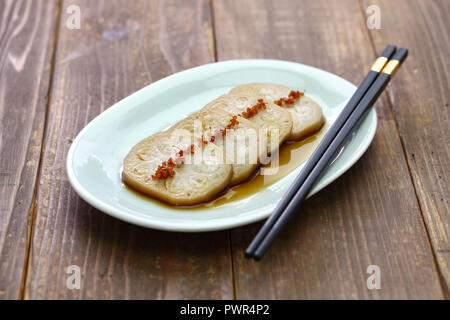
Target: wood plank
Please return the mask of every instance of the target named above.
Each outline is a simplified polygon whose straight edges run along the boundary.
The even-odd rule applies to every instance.
[[[334,183],[306,202],[261,262],[254,262],[243,258],[243,252],[261,225],[257,224],[234,230],[232,234],[232,242],[237,298],[335,299],[444,298],[423,223],[391,109],[385,95],[376,104],[379,122],[376,136],[371,146],[359,162]],[[359,83],[375,58],[359,2],[349,1],[221,1],[215,0],[214,8],[218,60],[252,57],[285,59],[312,65],[340,75],[354,83]],[[379,265],[381,272],[381,290],[370,290],[365,286],[368,276],[366,272],[369,265]]]
[[[388,90],[390,101],[393,107],[400,134],[404,147],[425,222],[444,283],[445,290],[449,298],[450,278],[450,132],[450,90],[450,70],[449,66],[450,48],[450,22],[448,17],[450,13],[450,2],[445,0],[435,1],[373,1],[369,3],[378,5],[381,11],[381,30],[370,31],[377,51],[381,50],[385,43],[395,43],[410,48],[410,54],[405,66]]]
[[[205,0],[141,1],[127,2],[126,6],[122,1],[80,1],[65,1],[62,13],[69,4],[79,4],[82,13],[81,30],[68,30],[62,19],[56,58],[56,67],[48,120],[48,133],[45,140],[45,151],[42,164],[42,179],[37,195],[36,224],[26,285],[25,298],[34,299],[52,298],[89,299],[131,298],[135,299],[232,298],[232,284],[228,237],[228,232],[193,234],[170,233],[136,227],[110,217],[94,209],[78,197],[72,189],[65,174],[65,158],[72,139],[94,117],[117,101],[150,83],[180,70],[213,61],[214,55],[209,2]],[[69,290],[66,286],[66,267],[77,264],[81,269],[81,290]]]
[[[50,79],[51,62],[54,46],[54,35],[57,10],[57,3],[52,1],[17,1],[0,1],[0,171],[0,299],[16,299],[21,296],[21,289],[27,257],[27,250],[31,221],[31,213],[44,129],[46,108]]]

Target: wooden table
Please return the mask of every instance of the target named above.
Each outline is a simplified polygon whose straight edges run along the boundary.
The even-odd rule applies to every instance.
[[[356,1],[170,0],[127,1],[51,0],[1,0],[0,8],[0,299],[210,299],[270,299],[274,298],[299,299],[438,299],[449,298],[450,276],[450,212],[449,208],[450,136],[450,77],[449,0]],[[325,69],[358,84],[377,55],[389,43],[410,48],[410,57],[376,105],[379,123],[374,141],[361,160],[335,182],[308,201],[260,263],[244,259],[243,252],[262,223],[225,231],[194,234],[171,233],[141,228],[115,219],[89,206],[72,190],[65,172],[65,159],[72,140],[90,120],[120,99],[157,80],[184,69],[216,61],[239,58],[270,58],[294,61]],[[66,287],[67,268],[72,265],[80,266],[82,288],[70,290]],[[380,7],[381,29],[368,30],[366,7],[373,4]],[[381,289],[369,290],[366,285],[369,265],[378,265],[381,273]],[[81,29],[69,29],[73,17],[72,5],[78,5],[81,13]]]

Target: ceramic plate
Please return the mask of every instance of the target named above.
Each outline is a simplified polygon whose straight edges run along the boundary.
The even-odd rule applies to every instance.
[[[244,199],[209,209],[180,209],[162,205],[154,201],[150,201],[126,188],[122,183],[120,173],[123,159],[134,144],[146,137],[164,129],[198,110],[210,101],[236,86],[251,82],[267,82],[281,84],[294,89],[302,90],[321,105],[328,124],[332,123],[356,88],[353,84],[335,75],[319,69],[296,63],[274,60],[233,60],[200,66],[175,74],[154,83],[123,99],[91,121],[78,135],[71,146],[67,159],[67,173],[71,184],[77,193],[88,203],[107,214],[128,222],[145,227],[165,230],[194,232],[226,229],[251,223],[268,217],[303,165],[299,166],[289,174],[266,188]],[[352,134],[342,151],[315,186],[310,195],[316,193],[340,176],[360,158],[371,142],[375,134],[377,122],[376,112],[372,109]]]

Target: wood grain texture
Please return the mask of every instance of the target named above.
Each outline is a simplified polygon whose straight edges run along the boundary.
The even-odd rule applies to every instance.
[[[392,105],[420,205],[444,283],[444,289],[449,298],[450,278],[450,114],[450,66],[449,62],[450,52],[450,2],[445,0],[421,1],[369,1],[380,7],[382,29],[370,31],[377,52],[381,50],[385,43],[394,43],[409,48],[410,54],[404,66],[388,90],[390,101]],[[364,0],[364,6],[369,4]]]
[[[431,250],[391,109],[385,95],[376,104],[379,122],[376,136],[371,146],[359,162],[335,182],[305,203],[261,262],[254,262],[243,258],[243,252],[261,225],[257,224],[233,230],[232,241],[237,298],[249,299],[260,298],[318,298],[333,299],[444,298]],[[218,60],[252,57],[284,59],[313,65],[337,74],[355,83],[359,83],[376,57],[372,49],[361,7],[356,1],[238,1],[226,1],[214,0],[214,10]],[[381,270],[381,290],[368,290],[366,286],[368,276],[366,272],[368,265],[378,265]]]
[[[14,1],[0,1],[0,198],[0,299],[16,299],[20,296],[24,267],[27,257],[28,236],[33,199],[43,136],[47,98],[50,80],[50,68],[54,45],[53,37],[57,11],[55,2],[42,0]]]
[[[232,283],[228,236],[227,232],[188,234],[163,232],[137,227],[110,217],[96,210],[79,198],[71,188],[65,173],[65,159],[72,139],[94,117],[117,101],[150,83],[177,71],[213,61],[214,55],[209,2],[204,0],[148,1],[133,1],[126,4],[122,1],[80,1],[64,2],[56,56],[56,62],[42,165],[42,178],[37,194],[36,226],[33,237],[29,267],[25,290],[25,298],[116,299],[128,298],[141,299],[232,298]],[[79,5],[82,15],[81,30],[71,30],[65,27],[65,10],[69,4]],[[80,291],[66,289],[67,269],[69,265],[79,265],[82,274]]]

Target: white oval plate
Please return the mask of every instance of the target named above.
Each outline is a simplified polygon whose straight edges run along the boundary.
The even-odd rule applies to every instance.
[[[332,123],[356,89],[354,85],[340,77],[319,69],[296,63],[274,60],[233,60],[205,65],[175,74],[154,83],[125,98],[92,120],[78,135],[72,144],[67,157],[67,173],[71,184],[77,193],[87,202],[98,209],[117,218],[141,226],[165,230],[194,232],[224,229],[248,224],[268,217],[303,165],[298,167],[286,176],[258,193],[236,202],[210,209],[192,209],[186,210],[160,205],[137,195],[123,186],[120,175],[122,161],[133,145],[146,137],[164,129],[204,106],[208,102],[229,91],[232,87],[251,82],[267,82],[281,84],[294,89],[302,90],[321,105],[328,124]],[[317,183],[309,196],[319,191],[340,176],[359,159],[371,143],[376,130],[377,121],[376,112],[372,109],[355,131],[343,151]]]

